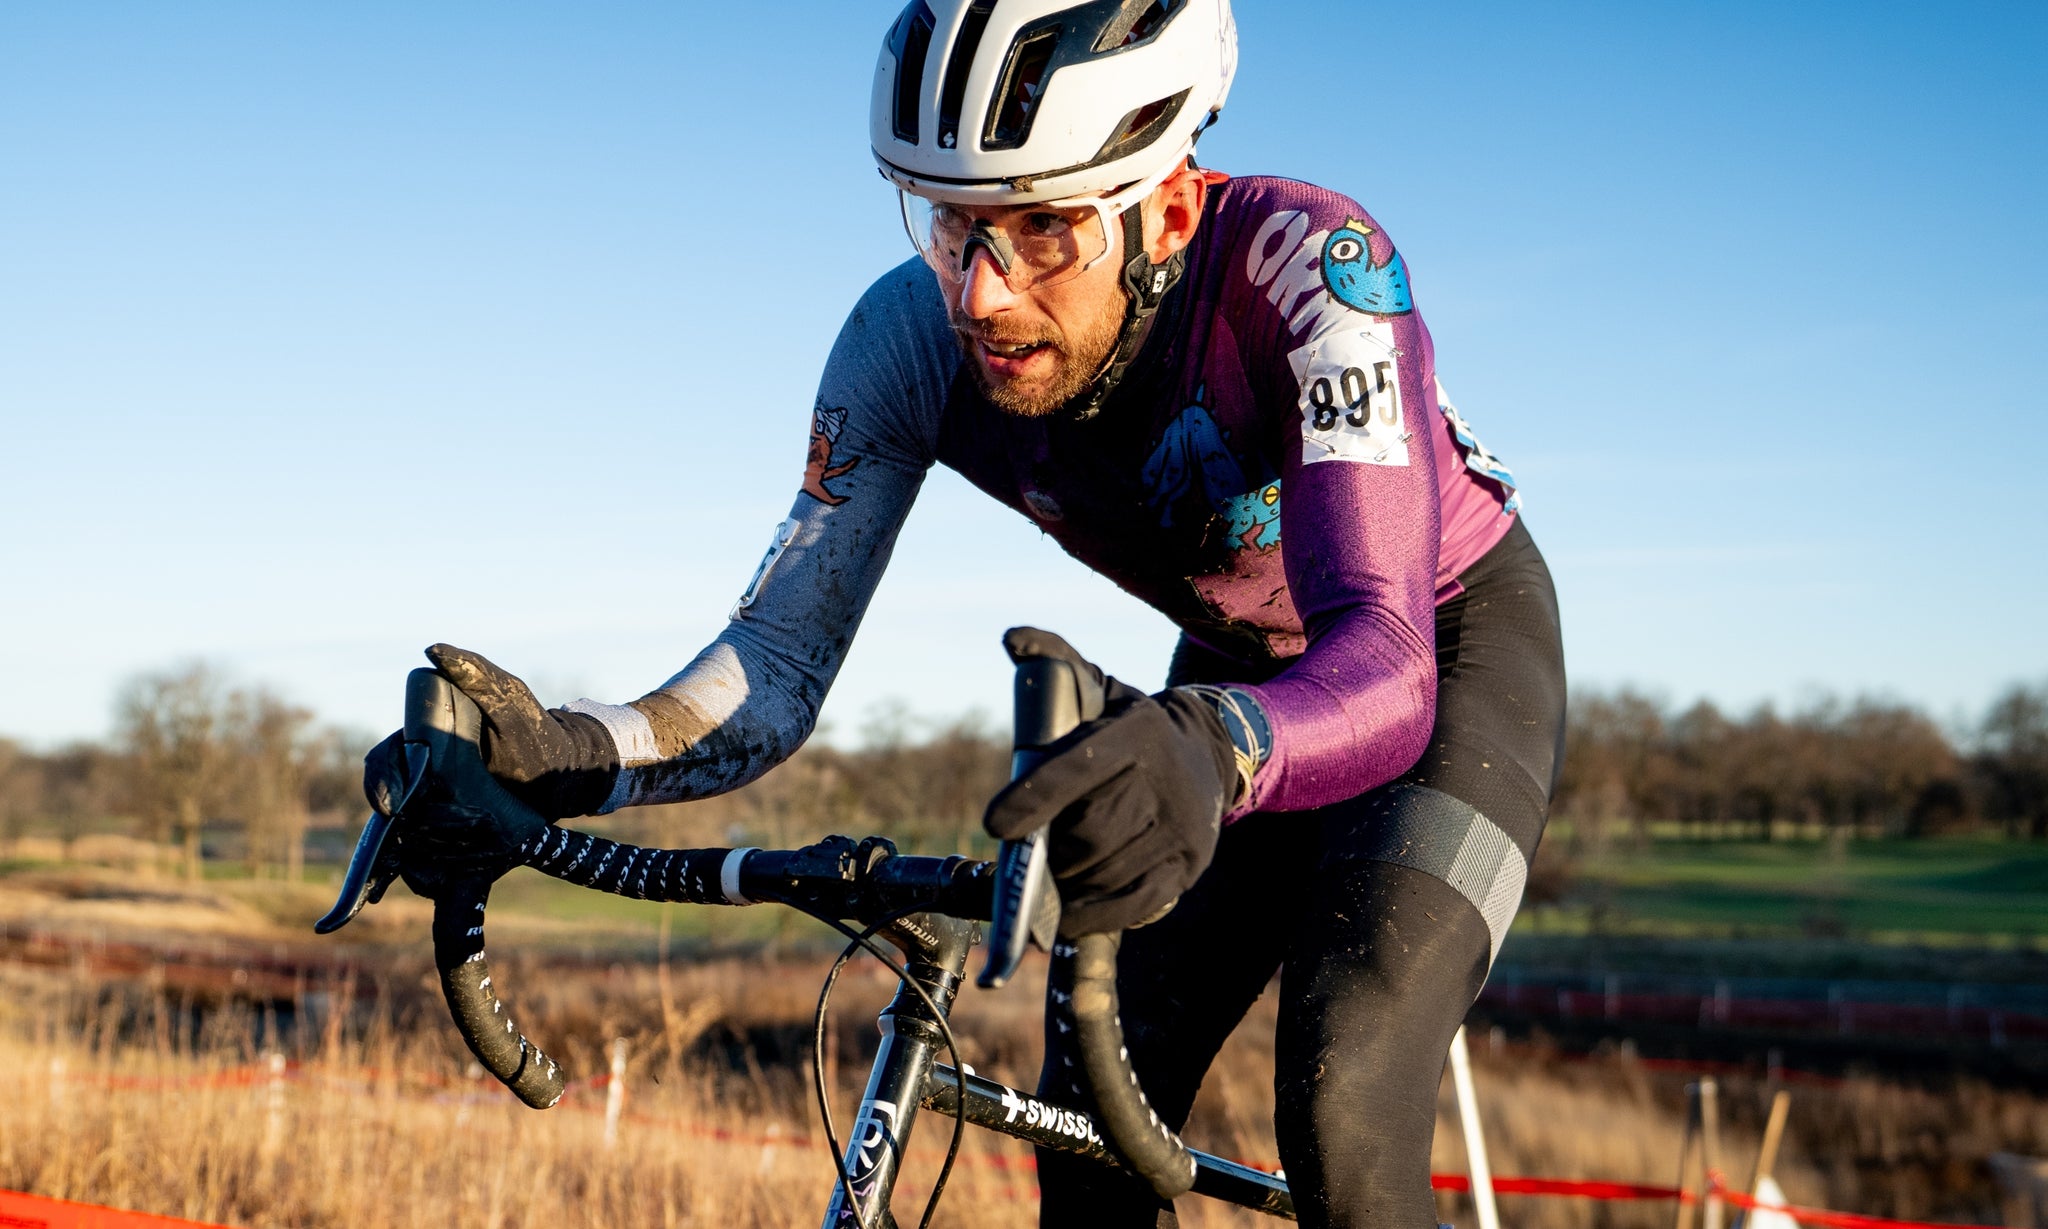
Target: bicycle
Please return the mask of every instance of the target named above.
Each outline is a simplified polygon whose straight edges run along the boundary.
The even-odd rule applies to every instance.
[[[1282,1177],[1189,1148],[1150,1109],[1124,1047],[1114,985],[1119,934],[1058,940],[1059,902],[1047,869],[1044,833],[1002,844],[995,861],[899,854],[887,838],[833,836],[798,850],[649,848],[550,825],[502,788],[484,767],[479,745],[482,717],[472,701],[436,671],[422,667],[408,677],[404,732],[409,779],[391,815],[370,814],[332,909],[314,928],[331,934],[380,897],[399,875],[408,832],[407,807],[432,780],[468,808],[495,816],[524,836],[518,850],[481,870],[462,867],[432,884],[434,958],[450,1013],[475,1059],[531,1108],[550,1108],[567,1088],[562,1069],[519,1031],[493,983],[482,934],[491,881],[513,865],[526,865],[571,884],[642,900],[713,905],[784,904],[819,918],[851,940],[826,975],[814,1024],[813,1076],[837,1177],[822,1223],[825,1228],[895,1229],[890,1203],[901,1160],[922,1109],[954,1118],[952,1141],[919,1225],[929,1225],[968,1124],[1131,1170],[1166,1199],[1190,1192],[1286,1219],[1295,1217],[1291,1195]],[[995,989],[1013,975],[1031,944],[1073,959],[1072,989],[1047,988],[1052,1000],[1071,1022],[1094,1111],[1056,1105],[963,1068],[948,1020],[983,922],[989,923],[988,959],[977,983]],[[899,991],[878,1016],[881,1040],[853,1127],[842,1149],[834,1130],[824,1074],[824,1018],[833,985],[848,959],[864,949],[898,976]],[[1102,710],[1100,687],[1056,658],[1025,658],[1016,663],[1014,776],[1028,770],[1052,741]],[[900,963],[875,944],[879,938],[902,954]]]

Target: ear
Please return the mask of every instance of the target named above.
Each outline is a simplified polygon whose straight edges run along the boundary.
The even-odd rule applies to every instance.
[[[1145,241],[1148,256],[1154,264],[1163,263],[1190,243],[1203,217],[1208,189],[1212,181],[1210,174],[1198,169],[1183,167],[1151,193],[1142,205]]]

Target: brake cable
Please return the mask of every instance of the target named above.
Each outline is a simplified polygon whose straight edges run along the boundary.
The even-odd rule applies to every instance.
[[[824,1049],[827,1006],[839,973],[856,952],[864,949],[917,995],[938,1025],[951,1058],[956,1084],[954,1128],[945,1158],[919,1222],[919,1229],[928,1229],[954,1168],[966,1125],[965,1071],[947,1013],[939,1009],[926,990],[872,940],[882,927],[920,909],[909,908],[883,918],[857,933],[839,919],[810,914],[851,939],[831,966],[822,986],[813,1029],[813,1078],[827,1144],[850,1208],[860,1229],[873,1229],[856,1193],[833,1122],[825,1073]]]

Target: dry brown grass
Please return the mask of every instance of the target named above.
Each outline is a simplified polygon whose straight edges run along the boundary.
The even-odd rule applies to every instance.
[[[16,1009],[0,1048],[0,1068],[22,1076],[0,1140],[0,1187],[244,1226],[639,1225],[780,1226],[815,1222],[831,1184],[831,1164],[808,1102],[806,1071],[774,1054],[795,1044],[813,1005],[815,964],[798,972],[727,961],[675,971],[671,1019],[684,1033],[661,1033],[659,985],[647,970],[604,971],[529,1002],[529,1015],[581,1071],[598,1070],[592,1025],[617,1023],[614,1007],[647,1000],[653,1013],[625,1030],[639,1059],[628,1073],[629,1111],[616,1148],[602,1145],[602,1088],[581,1087],[556,1111],[534,1114],[470,1068],[446,1029],[398,1024],[409,1013],[379,1006],[365,1024],[299,1040],[305,1051],[274,1101],[253,1016],[224,1009],[196,1027],[182,1005],[145,989],[78,985],[62,974],[9,970],[0,989]],[[936,1224],[1022,1226],[1034,1223],[1028,1148],[999,1136],[970,1132]],[[841,1131],[854,1106],[873,1015],[888,987],[855,974],[836,1013]],[[944,1146],[946,1122],[928,1116],[898,1193],[899,1215],[920,1209]],[[970,1009],[961,1030],[1002,1031],[1012,1025],[1005,1011],[977,1019]],[[1249,1223],[1242,1218],[1194,1216],[1190,1225]],[[574,1000],[579,1010],[550,1010],[553,1000]]]
[[[0,1187],[246,1226],[778,1226],[816,1223],[832,1172],[808,1093],[809,1021],[823,962],[814,957],[655,963],[520,954],[509,946],[496,957],[523,1024],[579,1073],[600,1073],[610,1037],[630,1041],[628,1121],[616,1149],[602,1145],[601,1090],[585,1087],[554,1112],[533,1114],[474,1072],[440,1009],[421,942],[425,911],[396,899],[367,915],[362,935],[406,940],[352,947],[353,975],[317,966],[334,949],[296,946],[308,971],[268,982],[273,1006],[303,1008],[286,1029],[233,978],[184,978],[158,967],[114,975],[81,954],[68,965],[0,964],[0,1068],[16,1078],[0,1127]],[[1799,1087],[1780,1177],[1793,1200],[1874,1214],[1996,1221],[1999,1201],[1981,1162],[1993,1150],[2048,1154],[2048,1102],[1967,1082],[1923,1089],[1871,1078]],[[1616,1056],[1582,1060],[1476,1038],[1473,1050],[1495,1172],[1669,1184],[1675,1174],[1685,1077]],[[1254,1010],[1213,1070],[1186,1134],[1198,1148],[1272,1164],[1271,998]],[[12,917],[69,918],[87,927],[191,924],[176,943],[220,946],[206,893],[162,902],[96,900],[78,878],[14,880]],[[1034,1223],[1028,1152],[1009,1139],[971,1132],[938,1224],[1008,1227]],[[1029,1086],[1036,1068],[1039,998],[1029,983],[998,995],[964,994],[955,1023],[971,1064],[992,1077]],[[886,973],[858,964],[844,979],[835,1004],[833,1057],[843,1130],[874,1045],[873,1015],[893,990]],[[1670,1205],[1506,1198],[1502,1212],[1514,1229],[1649,1229],[1669,1223]],[[1767,1092],[1758,1080],[1723,1079],[1731,1172],[1746,1173]],[[915,1139],[897,1208],[912,1224],[944,1148],[946,1123],[928,1116]],[[296,1064],[274,1112],[268,1085],[232,1075],[278,1047]],[[1441,1100],[1435,1168],[1462,1172],[1463,1153],[1448,1086]],[[1272,1223],[1186,1199],[1183,1218],[1190,1227]],[[245,940],[274,955],[283,930],[239,912]],[[1469,1206],[1446,1197],[1443,1218],[1470,1224]]]

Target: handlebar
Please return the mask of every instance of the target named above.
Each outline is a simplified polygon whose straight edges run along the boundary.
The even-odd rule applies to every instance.
[[[1059,898],[1049,870],[1046,830],[1042,828],[1023,837],[1002,841],[997,858],[997,888],[986,962],[977,982],[984,989],[1000,987],[1015,973],[1030,942],[1049,952],[1053,948],[1061,913]],[[1046,757],[1046,748],[1083,722],[1100,716],[1104,706],[1103,685],[1057,656],[1015,656],[1012,780],[1024,776]]]
[[[478,745],[483,721],[475,703],[433,669],[417,669],[409,675],[404,736],[412,778],[403,794],[410,800],[429,776],[437,778],[464,811],[488,813],[520,842],[506,859],[576,885],[637,899],[713,905],[787,904],[821,917],[899,926],[894,940],[916,942],[916,926],[905,916],[924,911],[991,923],[991,954],[980,984],[997,986],[1011,976],[1030,940],[1076,961],[1072,1008],[1081,1056],[1103,1126],[1115,1151],[1165,1199],[1191,1189],[1197,1165],[1185,1146],[1148,1105],[1124,1047],[1114,980],[1120,935],[1083,936],[1069,946],[1057,943],[1058,899],[1046,865],[1044,832],[1005,844],[996,861],[899,855],[887,839],[832,837],[800,850],[649,848],[550,825],[489,776]],[[519,1031],[495,989],[485,952],[484,917],[492,875],[433,882],[433,947],[445,1000],[459,1032],[478,1062],[532,1108],[548,1108],[561,1099],[567,1083],[558,1065]],[[1026,656],[1018,659],[1016,776],[1036,765],[1047,745],[1102,708],[1101,686],[1061,659]],[[408,819],[402,804],[391,819],[373,814],[360,839],[335,907],[315,928],[329,934],[382,894],[399,867],[387,836],[403,841]]]
[[[484,945],[483,920],[491,879],[464,877],[449,882],[436,892],[432,929],[434,956],[446,1003],[463,1039],[480,1064],[532,1108],[551,1108],[567,1090],[559,1066],[521,1033],[495,992]],[[407,755],[417,773],[406,794],[416,795],[424,778],[436,778],[452,794],[537,843],[548,829],[547,823],[499,785],[484,767],[480,749],[482,716],[474,702],[435,670],[421,668],[409,674],[403,731],[406,744],[424,748],[425,755]]]
[[[987,962],[978,982],[984,988],[1001,985],[1016,971],[1027,941],[1074,960],[1074,988],[1070,1004],[1083,1070],[1105,1132],[1117,1154],[1165,1200],[1192,1189],[1198,1166],[1184,1143],[1151,1107],[1130,1064],[1118,1010],[1116,975],[1120,934],[1083,935],[1067,946],[1056,943],[1061,904],[1047,864],[1047,831],[1041,829],[1022,838],[1003,842],[997,860],[997,883]],[[1080,668],[1078,656],[1059,638],[1013,633],[1005,640],[1015,661],[1013,780],[1041,763],[1051,745],[1083,723],[1102,716],[1106,702],[1104,682],[1090,670]]]

